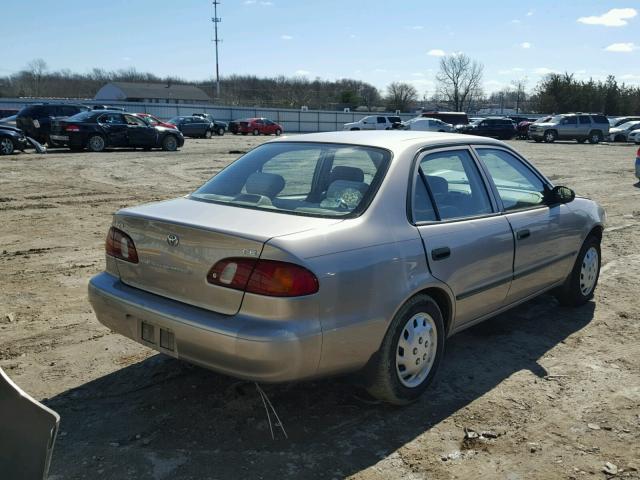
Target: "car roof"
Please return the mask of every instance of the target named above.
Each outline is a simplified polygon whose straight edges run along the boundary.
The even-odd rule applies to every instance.
[[[280,137],[270,142],[309,142],[346,144],[384,148],[394,151],[398,151],[413,147],[460,144],[487,144],[501,146],[505,145],[501,141],[485,137],[452,133],[431,132],[392,130],[374,131],[345,131],[314,133]]]

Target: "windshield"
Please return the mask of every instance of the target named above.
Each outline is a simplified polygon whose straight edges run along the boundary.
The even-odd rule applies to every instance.
[[[561,115],[551,117],[547,122],[543,122],[546,123],[559,123],[566,117],[564,117]]]
[[[533,122],[534,123],[545,123],[551,120],[552,117],[542,117]]]
[[[621,130],[628,130],[635,126],[640,124],[640,121],[631,121],[622,124],[615,128],[617,128]]]
[[[332,217],[344,217],[361,213],[371,200],[386,171],[390,158],[389,152],[376,148],[348,145],[294,142],[279,142],[260,146],[240,158],[215,176],[190,196],[192,198],[250,208],[313,216]]]

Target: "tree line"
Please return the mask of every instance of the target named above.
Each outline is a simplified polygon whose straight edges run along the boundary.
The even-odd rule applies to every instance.
[[[112,71],[96,68],[86,73],[78,73],[67,70],[50,71],[43,59],[32,60],[22,71],[6,76],[0,76],[0,97],[92,98],[104,84],[115,81],[188,84],[200,87],[219,105],[294,108],[306,106],[310,109],[340,110],[344,108],[368,110],[413,111],[419,108],[475,112],[483,108],[490,108],[496,111],[511,109],[519,112],[564,113],[573,111],[600,112],[610,115],[640,114],[640,87],[621,84],[611,75],[605,81],[579,80],[571,73],[552,73],[547,75],[528,93],[526,89],[526,79],[516,79],[507,87],[486,96],[482,88],[484,68],[481,63],[462,54],[441,57],[438,72],[435,77],[435,88],[430,97],[425,91],[421,96],[414,86],[405,82],[393,82],[383,91],[366,82],[352,79],[327,80],[280,76],[265,78],[249,75],[232,75],[221,78],[220,96],[216,98],[213,81],[189,81],[173,76],[161,77],[151,73],[139,72],[133,68]]]

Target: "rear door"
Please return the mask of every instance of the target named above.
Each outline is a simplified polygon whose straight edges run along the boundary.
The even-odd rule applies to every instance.
[[[528,297],[565,278],[572,266],[580,245],[582,230],[580,220],[567,205],[548,205],[545,199],[546,181],[541,178],[521,159],[508,150],[497,147],[479,147],[475,149],[491,180],[492,188],[515,235],[514,277],[508,296],[509,303]]]
[[[576,118],[578,118],[578,133],[580,136],[587,137],[591,130],[592,125],[590,115],[580,115]]]
[[[386,117],[382,116],[377,116],[376,119],[375,129],[378,130],[385,130],[388,126]]]
[[[570,116],[562,119],[558,130],[558,134],[559,138],[563,138],[572,139],[581,136],[579,133],[577,118],[576,116]]]
[[[497,206],[489,193],[486,182],[468,147],[458,147],[426,152],[419,160],[417,170],[414,176],[413,220],[421,235],[431,273],[450,287],[456,298],[456,327],[497,310],[503,305],[511,283],[514,251],[512,230],[505,217],[497,213]]]
[[[122,114],[116,113],[107,113],[102,115],[98,119],[98,123],[102,129],[107,140],[107,144],[111,146],[128,146],[127,131],[127,126]]]

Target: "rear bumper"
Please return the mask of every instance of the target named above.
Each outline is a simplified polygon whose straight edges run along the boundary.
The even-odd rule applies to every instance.
[[[159,296],[128,286],[109,273],[104,272],[91,279],[89,286],[89,299],[100,322],[112,330],[156,350],[227,375],[254,381],[269,382],[283,382],[313,377],[317,374],[322,338],[319,322],[287,322],[259,319],[241,315],[226,316]],[[160,346],[160,329],[174,334],[174,350],[169,350]],[[154,326],[155,342],[149,342],[142,339],[141,328],[142,322]]]

